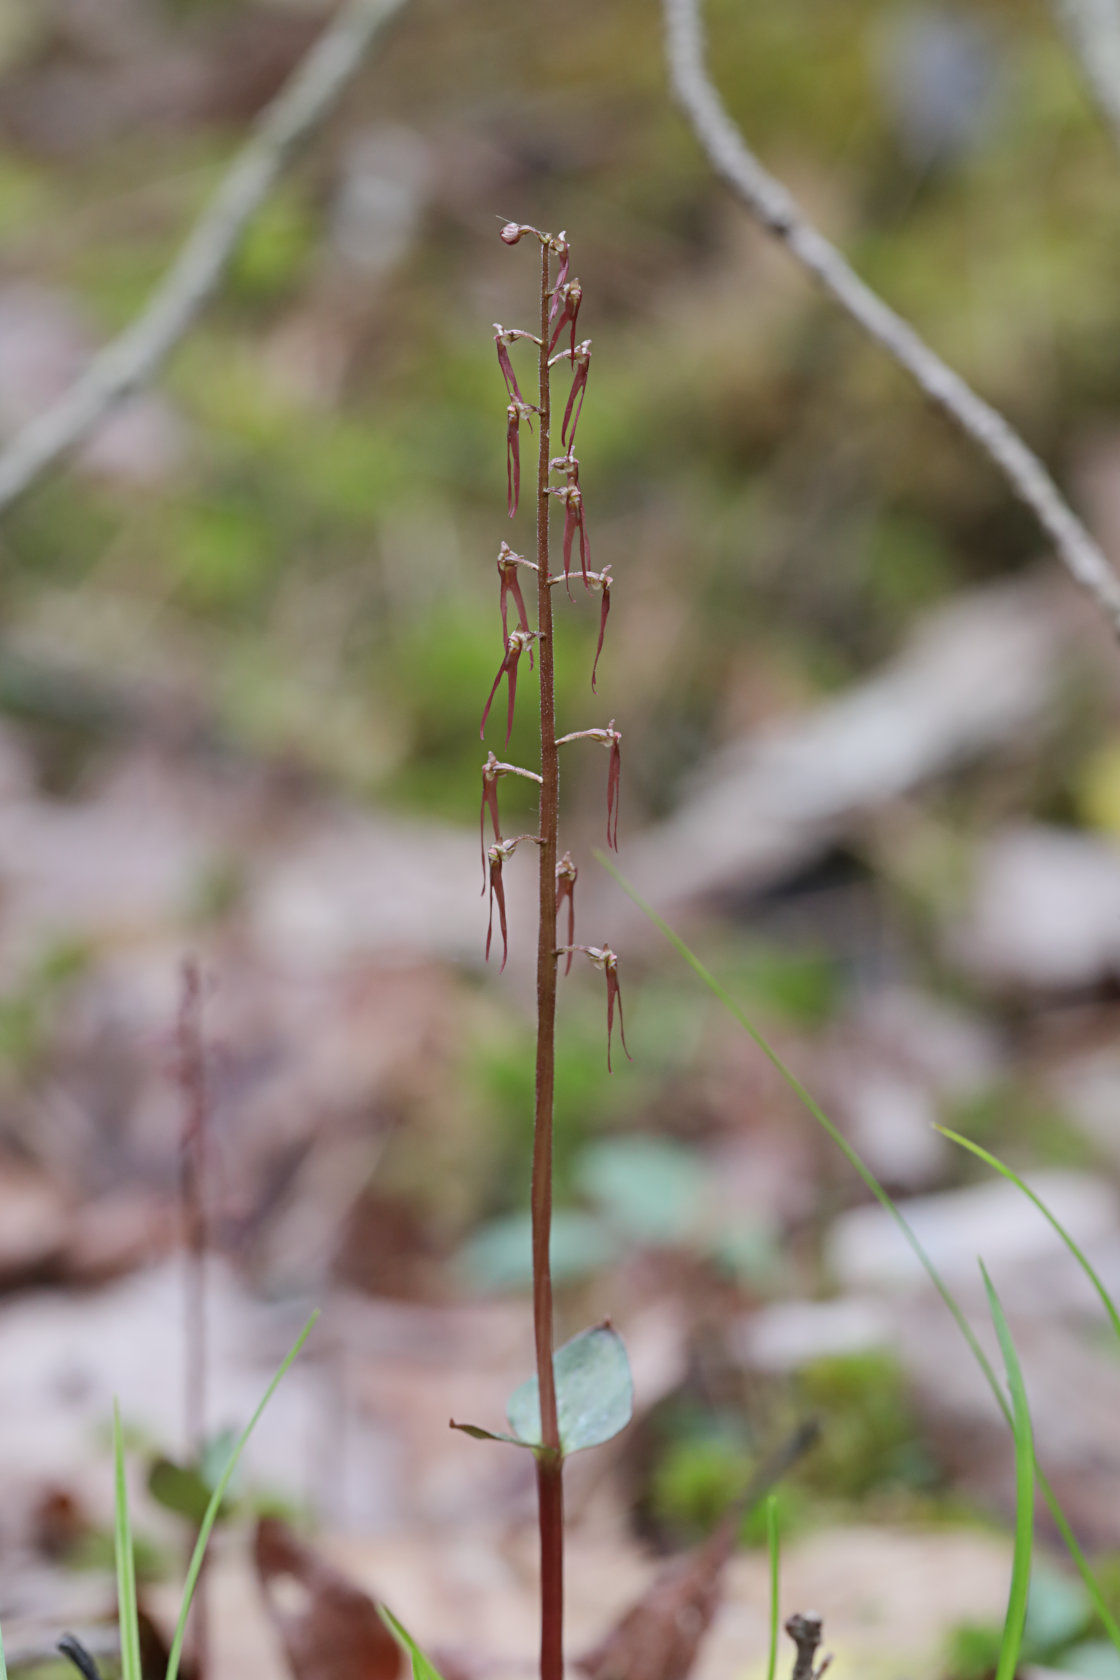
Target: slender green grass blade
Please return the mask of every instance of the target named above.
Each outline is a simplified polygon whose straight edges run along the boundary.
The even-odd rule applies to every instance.
[[[749,1018],[743,1013],[728,992],[663,918],[644,900],[603,853],[596,851],[594,855],[749,1035],[788,1086],[839,1149],[862,1181],[895,1221],[908,1245],[912,1249],[969,1345],[1008,1424],[1012,1415],[991,1365],[958,1303],[950,1292],[908,1222],[860,1156]]]
[[[412,1664],[413,1680],[442,1680],[439,1672],[409,1633],[386,1606],[378,1605],[379,1614],[390,1630],[410,1654]]]
[[[769,1646],[767,1680],[775,1680],[778,1646],[779,1616],[780,1540],[777,1499],[774,1493],[768,1497],[766,1511],[770,1577],[770,1601]]]
[[[1017,1352],[1000,1302],[986,1270],[981,1264],[990,1310],[1002,1351],[1012,1403],[1016,1472],[1016,1509],[1013,1560],[1007,1610],[995,1680],[1014,1680],[1020,1657],[1030,1584],[1035,1494],[1033,1437],[1028,1402]]]
[[[139,1640],[134,1552],[129,1511],[119,1404],[114,1400],[113,1429],[115,1480],[115,1555],[118,1595],[118,1610],[122,1680],[142,1680]]]
[[[1012,1413],[991,1364],[978,1341],[961,1308],[903,1214],[855,1150],[765,1038],[691,949],[644,899],[602,852],[596,850],[594,855],[752,1039],[784,1081],[844,1155],[865,1185],[893,1218],[964,1337],[1009,1427],[1013,1421]],[[1100,1587],[1057,1498],[1036,1459],[1035,1466],[1039,1487],[1070,1555],[1084,1583],[1098,1617],[1110,1641],[1120,1651],[1120,1626],[1109,1610]]]
[[[935,1128],[949,1139],[987,1164],[1015,1185],[1037,1208],[1067,1247],[1084,1272],[1100,1298],[1116,1336],[1120,1341],[1120,1315],[1099,1275],[1078,1244],[1043,1201],[1011,1167],[981,1146],[947,1127],[939,1126]]]
[[[7,1680],[7,1673],[6,1660],[3,1643],[2,1632],[0,1630],[0,1680]]]
[[[280,1383],[298,1356],[319,1315],[318,1309],[311,1315],[272,1380],[248,1424],[233,1447],[225,1467],[215,1487],[200,1528],[186,1576],[180,1611],[166,1670],[166,1680],[177,1680],[182,1650],[190,1608],[209,1538],[233,1473],[243,1450]],[[127,1673],[121,1680],[131,1680]]]

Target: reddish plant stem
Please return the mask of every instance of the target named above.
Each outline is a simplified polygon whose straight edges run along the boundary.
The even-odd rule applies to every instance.
[[[563,1502],[563,1461],[559,1454],[541,1453],[537,1460],[537,1471],[541,1569],[541,1680],[561,1680],[563,1673],[563,1575],[564,1553]]]
[[[541,1552],[541,1680],[563,1680],[563,1527],[562,1474],[553,1355],[553,1306],[550,1258],[557,967],[555,922],[559,807],[559,758],[556,742],[552,608],[549,566],[550,371],[548,365],[550,252],[542,241],[541,265],[537,506],[537,560],[541,750],[541,789],[539,806],[540,874],[537,980],[537,1047],[533,1163],[531,1195],[534,1329],[543,1446],[537,1465]]]
[[[184,1102],[181,1138],[179,1195],[186,1251],[184,1356],[185,1416],[188,1461],[200,1467],[206,1439],[207,1359],[207,1153],[208,1090],[203,1015],[203,980],[197,962],[192,957],[183,964],[179,1036],[179,1076]],[[196,1668],[202,1680],[209,1670],[209,1630],[208,1577],[205,1566],[199,1576],[191,1611],[191,1627]],[[193,1536],[187,1558],[193,1550]]]

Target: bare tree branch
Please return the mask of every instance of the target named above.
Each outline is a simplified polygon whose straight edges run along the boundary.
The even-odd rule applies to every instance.
[[[1112,128],[1116,140],[1120,144],[1120,0],[1052,0],[1053,8],[1081,64],[1087,81],[1100,109]]]
[[[6,508],[84,439],[116,403],[149,382],[219,286],[248,223],[267,198],[294,153],[327,116],[359,68],[378,30],[401,6],[404,0],[349,0],[258,119],[254,130],[140,316],[115,340],[99,352],[60,400],[25,427],[0,455],[0,512]]]
[[[1092,597],[1120,634],[1120,577],[1063,496],[1042,462],[996,410],[979,397],[854,271],[840,252],[811,224],[782,184],[769,174],[750,151],[723,106],[706,70],[698,0],[664,0],[667,57],[674,92],[714,167],[765,229],[785,244],[789,251],[972,441],[1001,470],[1015,495],[1031,509],[1073,577]]]

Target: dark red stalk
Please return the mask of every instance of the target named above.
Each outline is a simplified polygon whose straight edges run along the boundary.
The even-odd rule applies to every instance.
[[[183,963],[181,999],[177,1035],[178,1064],[177,1073],[184,1103],[180,1155],[180,1203],[186,1247],[185,1339],[185,1427],[188,1462],[201,1463],[206,1437],[207,1333],[206,1261],[208,1242],[208,1227],[206,1203],[208,1086],[202,1019],[202,978],[196,961],[189,959]],[[200,1677],[204,1677],[209,1667],[208,1581],[204,1571],[198,1578],[191,1616],[195,1662]]]
[[[540,866],[537,971],[537,1036],[533,1161],[531,1194],[534,1332],[543,1448],[537,1455],[537,1469],[541,1559],[541,1680],[563,1680],[563,1489],[553,1352],[553,1298],[550,1260],[557,969],[555,949],[555,905],[559,810],[559,758],[556,744],[554,647],[549,563],[549,505],[550,377],[548,352],[550,244],[541,240],[537,509],[538,625],[540,654],[541,791],[539,809]]]

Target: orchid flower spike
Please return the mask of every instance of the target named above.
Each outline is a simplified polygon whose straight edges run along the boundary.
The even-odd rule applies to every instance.
[[[556,866],[556,914],[558,919],[562,905],[566,899],[568,906],[568,944],[565,974],[570,973],[573,950],[575,908],[574,901],[574,892],[578,874],[578,869],[571,855],[570,851],[566,851]]]
[[[595,740],[609,749],[610,757],[607,788],[607,843],[609,849],[618,850],[618,818],[620,794],[621,762],[620,748],[622,735],[615,726],[613,717],[606,728],[598,727],[580,731],[575,731],[557,739],[557,746],[581,739]]]
[[[571,600],[570,573],[572,548],[575,534],[578,529],[580,544],[581,568],[585,589],[588,585],[588,566],[590,559],[590,546],[586,531],[584,509],[579,481],[579,461],[569,449],[569,452],[550,461],[550,470],[563,473],[568,481],[564,487],[552,489],[548,492],[565,504],[565,519],[563,541],[564,579]]]
[[[553,291],[548,324],[550,328],[566,295],[570,262],[570,246],[564,231],[550,241],[550,249],[560,257],[559,265]]]
[[[587,339],[562,354],[562,358],[571,359],[574,376],[562,423],[561,434],[561,444],[568,448],[574,447],[576,429],[582,409],[591,358],[591,340]],[[570,422],[572,435],[567,436]]]
[[[530,651],[530,667],[532,663],[532,641],[539,636],[539,632],[514,630],[507,637],[505,655],[500,666],[484,708],[480,725],[480,739],[484,739],[485,727],[492,704],[503,676],[507,678],[508,698],[507,729],[505,739],[507,745],[511,734],[514,715],[518,661],[527,647]]]
[[[503,944],[503,954],[500,972],[504,970],[508,956],[508,933],[506,904],[502,871],[503,863],[511,856],[517,844],[516,840],[496,841],[488,848],[490,897],[488,928],[485,951],[485,960],[489,961],[493,930],[493,909],[496,898],[498,906],[500,927]]]
[[[480,845],[483,869],[482,896],[486,891],[486,857],[485,824],[486,813],[489,808],[495,841],[501,841],[500,823],[497,792],[497,782],[502,776],[513,775],[541,784],[542,779],[539,773],[498,760],[491,750],[482,766],[482,797],[480,809]]]
[[[519,388],[509,353],[509,347],[518,340],[529,340],[535,344],[540,342],[534,334],[521,329],[507,329],[495,321],[494,326],[494,337],[500,368],[506,385],[508,397],[527,413],[534,412],[533,405],[526,403]]]
[[[614,1015],[616,1004],[618,1009],[621,1041],[628,1060],[633,1060],[626,1045],[621,995],[617,972],[618,958],[609,945],[598,947],[582,945],[570,945],[557,948],[555,955],[571,954],[577,951],[587,956],[594,966],[604,973],[607,990],[607,1017],[608,1035],[607,1058],[608,1072],[613,1072],[611,1061],[611,1049]]]
[[[524,419],[532,430],[532,415],[535,411],[531,405],[512,398],[507,407],[507,513],[511,519],[515,516],[519,503],[521,473],[520,468],[519,425]]]
[[[530,626],[526,605],[517,574],[518,567],[523,565],[535,571],[535,564],[514,553],[507,543],[502,541],[497,560],[497,568],[501,582],[500,593],[500,607],[504,645],[508,640],[508,609],[507,596],[512,596],[518,612],[520,629],[525,632],[529,632]]]
[[[562,286],[558,284],[553,294],[553,302],[549,320],[550,327],[555,316],[555,325],[548,347],[548,355],[551,357],[567,325],[570,329],[570,354],[574,357],[576,342],[575,337],[576,325],[583,294],[580,280],[576,279]]]
[[[503,242],[510,246],[515,245],[526,235],[531,235],[543,241],[545,237],[540,230],[529,224],[520,224],[509,220],[501,229],[499,236]]]
[[[602,650],[607,619],[610,609],[612,580],[609,563],[598,573],[587,573],[588,587],[601,591],[601,604],[598,639],[591,678],[592,691],[596,693],[596,679],[597,667]]]
[[[497,780],[505,771],[505,767],[501,765],[491,749],[482,767],[482,800],[480,810],[480,846],[483,869],[483,879],[482,894],[486,893],[486,858],[485,825],[486,811],[490,811],[495,840],[501,839],[497,789]]]

